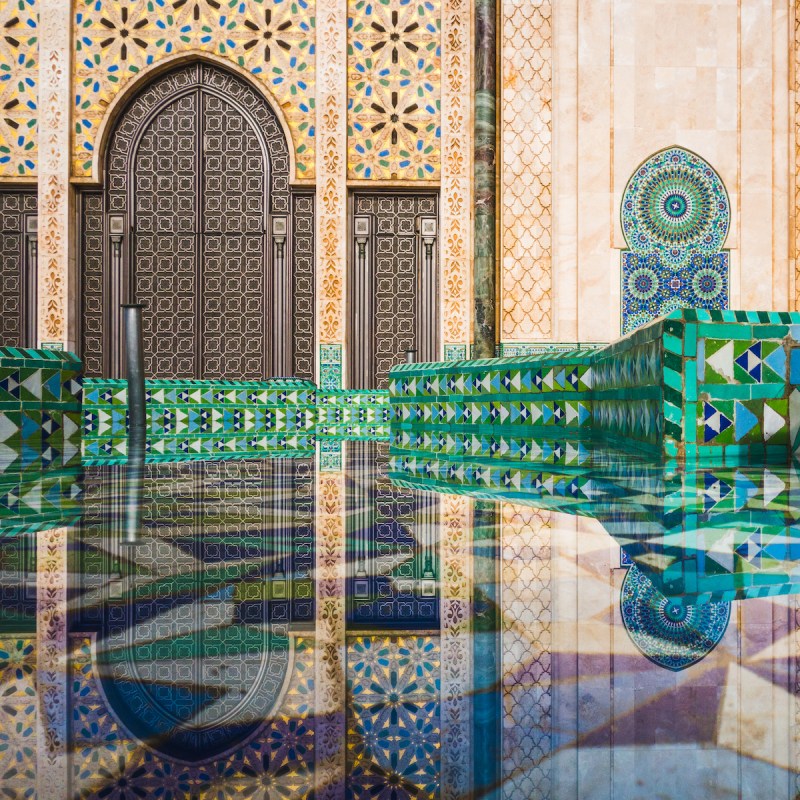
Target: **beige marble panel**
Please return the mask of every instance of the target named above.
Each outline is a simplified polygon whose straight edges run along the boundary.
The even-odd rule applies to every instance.
[[[788,147],[789,99],[781,87],[787,85],[789,68],[786,53],[790,22],[785,7],[762,0],[697,0],[674,4],[656,0],[588,0],[577,7],[567,3],[555,11],[553,126],[553,281],[556,311],[553,328],[562,340],[568,330],[575,338],[607,340],[619,335],[619,250],[626,246],[620,229],[619,206],[626,183],[637,166],[659,149],[675,144],[697,152],[719,172],[730,195],[732,220],[726,246],[731,249],[731,305],[779,309],[788,307],[793,267],[789,261],[788,177],[791,173]],[[798,233],[792,247],[800,250]],[[790,110],[800,119],[797,105]]]
[[[613,329],[619,330],[618,315],[610,305],[610,293],[615,277],[608,272],[608,253],[611,242],[612,197],[608,180],[613,166],[612,157],[612,27],[613,3],[609,0],[593,0],[579,5],[578,32],[578,78],[577,195],[578,209],[577,254],[578,276],[577,339],[586,341],[611,339]]]
[[[502,68],[501,73],[501,231],[501,341],[527,341],[551,338],[552,332],[552,27],[553,8],[550,0],[503,0],[501,7]]]
[[[577,91],[578,59],[577,22],[579,13],[577,0],[559,0],[554,9],[553,86],[553,195],[553,264],[552,271],[554,301],[553,337],[562,341],[576,341],[578,337],[577,322],[578,269],[577,258],[578,205],[577,200],[578,158],[577,146],[578,124],[578,100]]]

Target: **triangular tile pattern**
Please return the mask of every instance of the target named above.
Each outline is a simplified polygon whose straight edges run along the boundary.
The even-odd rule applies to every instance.
[[[554,438],[580,439],[600,435],[676,461],[758,458],[784,460],[790,450],[800,452],[800,313],[700,309],[675,311],[604,348],[557,350],[504,359],[399,365],[390,375],[391,430],[394,446],[409,456],[414,453],[398,437],[397,431],[417,431],[480,435],[469,452],[471,458],[490,458],[511,461],[532,457],[536,441]],[[454,458],[464,446],[459,438],[437,439],[423,445],[426,453]],[[513,441],[498,440],[496,428]]]
[[[318,436],[342,439],[373,441],[389,441],[392,409],[389,400],[389,392],[385,390],[378,391],[341,390],[337,391],[317,391],[316,432]]]
[[[280,379],[261,382],[233,381],[174,381],[160,380],[146,381],[148,456],[151,460],[174,460],[178,458],[221,458],[246,455],[288,454],[294,451],[306,455],[313,451],[315,418],[316,388],[312,383],[300,380]],[[83,456],[94,461],[124,457],[127,450],[127,381],[87,378],[83,411]]]
[[[46,468],[70,467],[80,463],[80,443],[82,388],[79,360],[70,352],[0,347],[0,476],[17,471],[33,474]]]

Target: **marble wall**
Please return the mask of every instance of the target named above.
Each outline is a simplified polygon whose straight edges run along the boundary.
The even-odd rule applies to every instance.
[[[730,250],[730,307],[787,310],[794,305],[794,251],[795,185],[793,73],[797,54],[794,4],[768,4],[754,0],[696,0],[675,5],[655,0],[569,0],[555,4],[537,0],[535,14],[523,22],[536,45],[526,58],[534,68],[512,70],[515,49],[504,40],[503,235],[502,252],[518,254],[524,265],[504,266],[503,341],[607,341],[618,336],[621,328],[620,251],[626,247],[620,222],[620,203],[626,184],[638,165],[660,149],[674,145],[696,152],[717,171],[730,196],[731,225],[725,246]],[[552,304],[551,329],[532,322],[545,317],[533,309],[515,324],[511,269],[538,275],[539,308]],[[512,137],[513,120],[520,90],[543,111],[527,140],[537,156],[530,159]],[[540,188],[523,213],[535,216],[522,232],[517,228],[514,191],[516,183]],[[541,244],[526,246],[532,225],[549,224],[548,235],[535,241],[551,241],[549,253]],[[504,0],[504,24],[510,31],[521,13],[518,2]],[[534,211],[549,204],[550,218]],[[552,101],[549,93],[547,61],[552,74]],[[551,112],[552,144],[547,138]]]

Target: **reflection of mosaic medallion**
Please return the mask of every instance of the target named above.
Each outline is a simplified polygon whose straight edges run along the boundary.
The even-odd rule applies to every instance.
[[[662,667],[675,671],[679,671],[700,661],[717,645],[726,631],[730,617],[730,603],[711,603],[688,605],[667,598],[658,591],[650,580],[635,566],[631,566],[626,574],[621,591],[621,611],[626,630],[637,648],[650,660]]]
[[[697,156],[679,148],[672,148],[656,154],[641,166],[631,179],[625,191],[622,207],[623,230],[630,249],[639,252],[660,251],[665,263],[679,264],[691,249],[708,253],[716,252],[722,248],[729,227],[729,204],[725,189],[720,178],[708,164]]]

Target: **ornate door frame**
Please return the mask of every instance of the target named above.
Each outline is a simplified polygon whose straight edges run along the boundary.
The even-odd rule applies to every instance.
[[[135,238],[134,169],[139,145],[151,122],[167,107],[194,92],[218,97],[230,104],[247,120],[260,142],[265,160],[263,249],[265,289],[264,340],[272,348],[262,356],[262,371],[279,375],[293,374],[293,331],[289,324],[267,326],[267,318],[278,322],[292,319],[292,205],[289,185],[290,155],[286,137],[277,115],[261,92],[241,77],[219,65],[197,60],[156,77],[139,89],[121,113],[109,138],[102,200],[96,193],[84,192],[80,206],[82,218],[80,224],[82,322],[80,339],[88,373],[115,377],[121,375],[119,303],[132,301],[134,272],[132,265]],[[95,258],[95,275],[87,275],[87,261]],[[92,206],[95,219],[87,219],[86,212],[87,202]],[[195,331],[196,340],[203,334]],[[203,256],[196,254],[198,264]]]
[[[438,189],[392,188],[388,189],[355,189],[350,193],[348,214],[351,232],[348,247],[348,285],[351,289],[348,301],[347,328],[350,339],[354,343],[349,361],[349,387],[357,389],[381,388],[376,385],[376,304],[379,294],[376,286],[375,259],[378,254],[377,244],[380,233],[377,213],[359,213],[358,198],[395,198],[415,201],[433,200],[431,213],[415,213],[415,234],[414,256],[417,269],[414,313],[416,324],[413,338],[418,360],[435,361],[439,356],[439,295],[440,275],[438,246],[440,213]],[[352,335],[358,331],[358,338]]]

